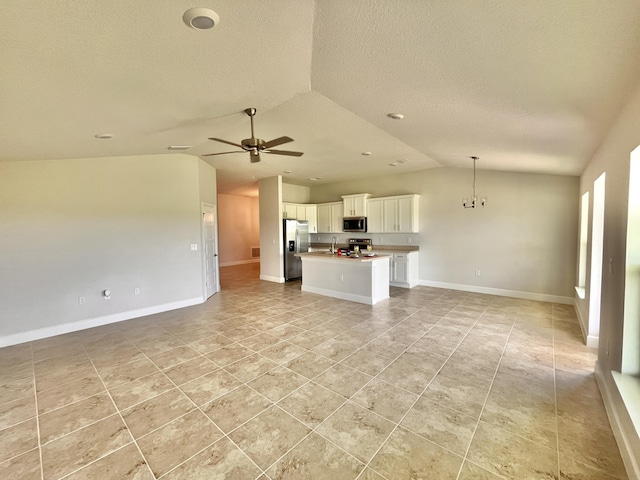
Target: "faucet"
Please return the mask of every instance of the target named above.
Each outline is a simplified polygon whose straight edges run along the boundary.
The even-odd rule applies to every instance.
[[[337,240],[336,236],[333,236],[332,239],[332,243],[330,251],[331,254],[335,254],[336,252],[336,244]]]

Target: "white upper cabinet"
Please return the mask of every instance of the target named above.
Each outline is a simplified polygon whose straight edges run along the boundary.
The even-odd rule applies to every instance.
[[[332,216],[332,229],[331,233],[343,233],[343,209],[342,202],[338,202],[331,206]]]
[[[282,206],[282,215],[283,219],[288,219],[307,220],[309,228],[309,233],[318,233],[317,212],[317,205],[313,204],[305,204],[283,203]]]
[[[398,216],[397,209],[398,203],[397,198],[391,197],[383,200],[383,232],[397,232],[399,231],[397,227],[398,221]]]
[[[397,224],[399,232],[408,233],[419,233],[419,217],[418,215],[419,195],[410,195],[406,196],[398,197]]]
[[[384,198],[374,198],[372,199],[368,199],[367,204],[367,231],[374,233],[379,233],[383,232],[383,206]]]
[[[419,195],[404,195],[402,196],[386,197],[369,199],[367,203],[368,215],[368,232],[373,233],[419,233],[418,217]]]
[[[367,194],[356,194],[354,195],[348,195],[342,196],[344,205],[343,212],[344,217],[365,217],[367,214],[367,198],[371,195]]]
[[[282,206],[282,215],[283,219],[297,219],[297,204],[283,203]]]
[[[342,233],[343,205],[343,202],[331,202],[333,203],[319,204],[317,206],[317,233]]]
[[[317,205],[313,204],[308,204],[304,206],[305,210],[305,218],[308,222],[309,229],[309,233],[318,233],[317,220]]]

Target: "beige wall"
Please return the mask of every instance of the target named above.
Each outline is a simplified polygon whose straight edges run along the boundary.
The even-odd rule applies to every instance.
[[[0,163],[0,250],[2,257],[0,273],[0,345],[14,343],[178,307],[203,301],[203,286],[201,248],[192,252],[191,244],[201,245],[201,191],[215,198],[215,170],[200,164],[197,158],[185,155],[146,156]],[[112,291],[111,300],[105,300],[101,294],[106,288]],[[85,305],[78,305],[80,296],[87,298]],[[134,296],[134,288],[141,288],[141,295]]]
[[[260,279],[278,282],[284,282],[283,248],[282,243],[283,233],[281,205],[282,201],[282,176],[276,176],[259,180],[260,242],[261,249],[260,270]]]
[[[255,197],[250,197],[234,195],[218,194],[219,241],[219,257],[221,266],[232,265],[260,261],[251,257],[251,247],[260,247],[259,210],[259,199]]]
[[[604,232],[600,327],[599,331],[598,374],[608,408],[619,421],[613,425],[625,459],[625,445],[627,449],[627,465],[635,460],[635,473],[640,479],[640,437],[638,431],[634,429],[611,373],[621,369],[624,323],[625,266],[630,154],[640,143],[640,85],[629,99],[605,140],[589,163],[581,177],[580,194],[590,190],[590,229],[593,206],[593,182],[606,171]],[[576,305],[585,322],[589,322],[590,276],[588,272],[586,298],[582,300],[576,297]],[[589,236],[588,260],[587,265],[591,266],[591,236]],[[635,405],[636,414],[640,414],[640,405]],[[634,343],[637,350],[640,339],[636,338]]]
[[[310,203],[310,187],[289,184],[282,182],[282,202],[299,203]]]
[[[578,177],[541,175],[478,170],[477,192],[488,197],[487,207],[475,209],[463,209],[460,198],[471,195],[472,169],[438,168],[409,173],[315,187],[311,189],[312,202],[338,201],[341,195],[355,193],[369,193],[373,196],[385,196],[412,193],[420,194],[420,235],[397,235],[391,240],[378,235],[362,235],[373,238],[374,243],[417,243],[420,248],[419,280],[424,283],[499,293],[520,292],[544,299],[571,302],[574,291],[576,256],[576,240],[578,232]],[[482,275],[474,275],[477,268]]]

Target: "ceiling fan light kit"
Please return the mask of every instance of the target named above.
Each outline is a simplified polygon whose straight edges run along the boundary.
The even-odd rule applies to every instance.
[[[303,152],[280,150],[275,150],[271,148],[280,145],[294,141],[291,137],[284,136],[266,142],[262,139],[255,137],[253,119],[257,111],[255,108],[248,108],[243,111],[250,117],[251,127],[251,137],[246,139],[241,140],[240,144],[222,139],[210,137],[209,140],[217,141],[240,148],[242,150],[238,150],[227,152],[221,152],[202,155],[204,156],[211,156],[228,154],[233,153],[237,153],[250,152],[250,163],[256,163],[261,161],[260,153],[294,156],[299,157],[303,155]]]

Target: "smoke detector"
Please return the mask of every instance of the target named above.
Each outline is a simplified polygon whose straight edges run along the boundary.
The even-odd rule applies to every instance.
[[[197,30],[207,30],[212,28],[220,22],[220,16],[215,12],[207,8],[198,7],[196,8],[192,8],[186,11],[183,15],[183,20],[187,26]]]

